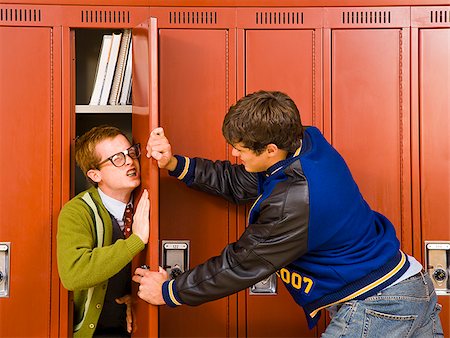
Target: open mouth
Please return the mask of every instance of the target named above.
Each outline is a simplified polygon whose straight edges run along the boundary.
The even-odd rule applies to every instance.
[[[129,177],[133,177],[137,176],[137,174],[136,169],[131,169],[127,171],[126,175]]]

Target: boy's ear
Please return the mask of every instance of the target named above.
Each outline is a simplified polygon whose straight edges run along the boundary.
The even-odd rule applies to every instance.
[[[95,169],[90,169],[86,174],[93,182],[98,183],[101,181],[101,174],[99,170]]]
[[[277,145],[271,143],[266,146],[266,152],[267,152],[269,156],[273,156],[277,154],[279,149],[277,146]]]

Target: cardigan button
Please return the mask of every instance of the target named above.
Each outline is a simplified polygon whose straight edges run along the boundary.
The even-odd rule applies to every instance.
[[[96,303],[96,308],[99,309],[101,308],[101,304],[99,302],[97,305]]]
[[[90,323],[89,326],[90,329],[94,329],[95,325],[92,323]]]

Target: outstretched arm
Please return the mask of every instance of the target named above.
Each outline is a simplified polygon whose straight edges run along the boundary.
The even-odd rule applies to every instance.
[[[170,170],[170,175],[175,177],[181,180],[189,186],[199,190],[220,196],[234,203],[245,203],[253,201],[257,198],[257,178],[256,174],[247,172],[243,165],[234,165],[227,161],[211,161],[206,159],[196,158],[190,158],[177,155],[173,155],[170,143],[165,135],[163,127],[157,127],[150,134],[146,148],[148,158],[153,157],[158,163],[159,168]]]

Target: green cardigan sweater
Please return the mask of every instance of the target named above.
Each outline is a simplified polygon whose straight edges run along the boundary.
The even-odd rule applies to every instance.
[[[63,206],[59,215],[57,237],[57,259],[59,275],[64,287],[73,292],[74,300],[74,337],[93,337],[102,308],[109,279],[117,273],[131,261],[134,256],[144,249],[145,245],[137,235],[133,234],[125,240],[118,240],[112,245],[112,223],[110,215],[103,204],[96,188],[93,187],[79,194]],[[97,232],[94,213],[91,208],[82,198],[87,191],[89,193],[96,206],[99,215],[103,223],[103,243],[102,247],[97,247]]]

